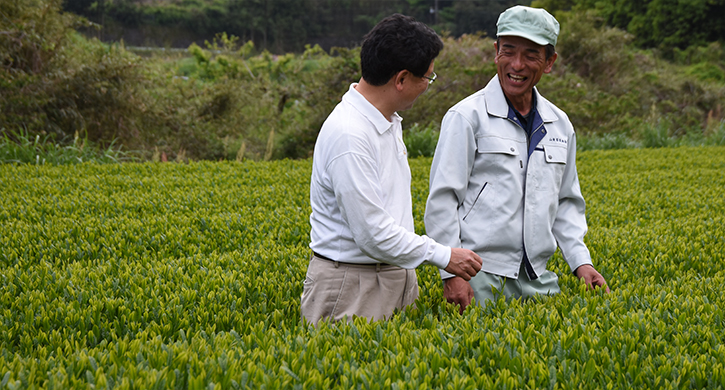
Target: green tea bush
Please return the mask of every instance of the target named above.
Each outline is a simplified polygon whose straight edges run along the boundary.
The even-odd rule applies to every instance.
[[[549,265],[560,277],[561,294],[528,301],[500,299],[484,308],[473,306],[461,314],[445,302],[437,270],[427,265],[417,270],[421,294],[414,308],[399,312],[390,320],[305,326],[300,320],[299,299],[309,257],[309,180],[312,161],[151,163],[51,165],[0,165],[0,351],[0,388],[188,388],[192,389],[223,388],[509,388],[723,388],[725,383],[725,346],[722,332],[725,278],[722,267],[725,250],[725,202],[720,194],[725,186],[725,151],[723,147],[673,148],[583,152],[578,155],[579,176],[587,203],[588,234],[585,239],[612,292],[588,291],[557,253]],[[424,233],[423,219],[431,158],[410,159],[416,232]]]

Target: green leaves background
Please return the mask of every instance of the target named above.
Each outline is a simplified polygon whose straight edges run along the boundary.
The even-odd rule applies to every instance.
[[[586,238],[598,268],[607,279],[613,293],[589,292],[570,272],[558,253],[549,264],[560,276],[562,294],[534,301],[499,301],[485,308],[473,307],[461,315],[445,303],[436,270],[429,266],[418,269],[421,297],[416,306],[383,323],[357,319],[351,323],[308,327],[300,321],[299,298],[309,256],[308,193],[311,161],[241,162],[50,166],[0,166],[0,388],[545,388],[723,388],[725,381],[723,270],[724,227],[725,149],[704,147],[614,151],[586,151],[577,156],[580,179],[586,200],[590,231]],[[421,234],[430,158],[411,159],[416,230]]]

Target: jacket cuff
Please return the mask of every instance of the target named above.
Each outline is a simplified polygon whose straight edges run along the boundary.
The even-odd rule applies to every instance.
[[[569,258],[566,259],[570,267],[572,274],[578,268],[583,265],[593,265],[592,259],[590,254],[588,250],[584,250],[577,253]]]

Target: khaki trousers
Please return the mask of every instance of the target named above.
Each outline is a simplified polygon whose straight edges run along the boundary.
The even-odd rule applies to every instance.
[[[309,323],[315,324],[321,320],[339,321],[345,318],[351,322],[353,315],[363,317],[371,321],[391,318],[395,309],[401,309],[414,303],[419,294],[415,270],[410,270],[391,265],[356,265],[327,260],[312,256],[308,268],[301,299],[301,316]]]
[[[522,298],[524,299],[531,298],[537,295],[544,296],[557,294],[561,291],[558,285],[558,277],[555,272],[547,271],[534,280],[529,280],[522,263],[518,279],[512,279],[487,273],[482,271],[472,278],[469,282],[474,292],[474,297],[479,305],[484,306],[490,301],[494,301],[498,298],[499,294],[503,294],[506,300]],[[493,293],[495,288],[498,293]]]

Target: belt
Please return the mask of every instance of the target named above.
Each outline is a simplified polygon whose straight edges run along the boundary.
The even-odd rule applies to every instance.
[[[340,265],[363,266],[369,266],[374,267],[387,266],[390,264],[381,263],[377,262],[373,263],[358,263],[344,262],[333,260],[327,257],[313,251],[313,255],[318,258],[324,260],[332,262],[336,264],[336,266]]]

